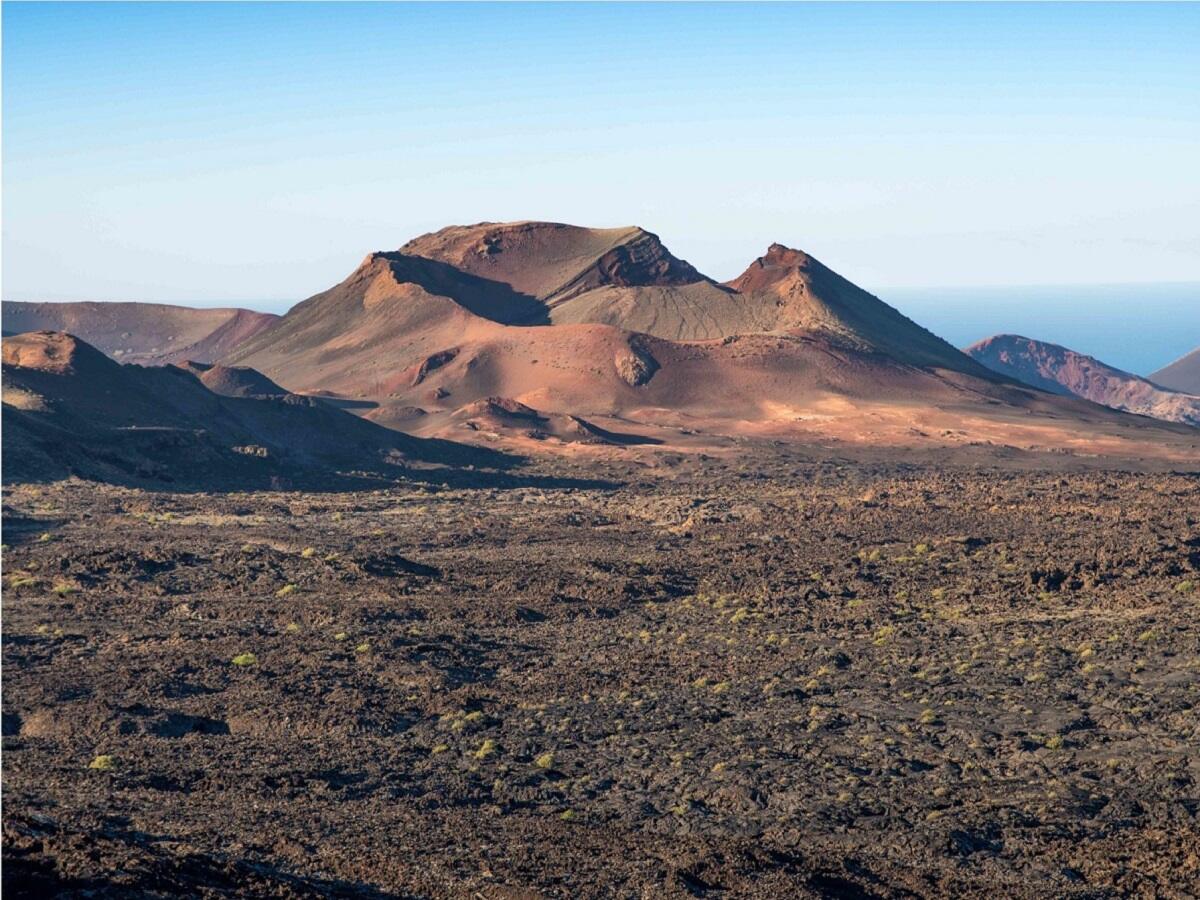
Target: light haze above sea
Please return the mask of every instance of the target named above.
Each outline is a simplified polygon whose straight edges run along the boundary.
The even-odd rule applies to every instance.
[[[1061,345],[1144,377],[1200,346],[1200,282],[1160,284],[1022,286],[990,287],[870,288],[877,295],[915,321],[961,349],[992,334],[1013,333]]]

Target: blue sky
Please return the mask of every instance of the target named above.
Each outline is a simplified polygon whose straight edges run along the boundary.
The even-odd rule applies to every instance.
[[[451,223],[536,218],[604,226],[639,224],[659,234],[673,251],[717,278],[731,278],[774,240],[804,248],[863,286],[994,285],[1200,281],[1200,64],[1200,5],[866,5],[727,5],[3,4],[3,292],[5,299],[131,299],[203,303],[296,300],[341,280],[368,251],[394,248],[419,233]]]

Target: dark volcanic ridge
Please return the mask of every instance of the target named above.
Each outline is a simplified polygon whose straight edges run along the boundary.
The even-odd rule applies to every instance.
[[[1200,395],[1200,348],[1197,348],[1169,365],[1151,374],[1150,381],[1169,389],[1193,394]]]
[[[177,367],[195,376],[214,393],[234,397],[285,397],[289,392],[254,369],[242,366],[234,367],[187,360]]]
[[[966,352],[989,368],[1027,384],[1052,393],[1077,396],[1108,407],[1162,420],[1200,426],[1200,397],[1163,388],[1151,381],[1107,365],[1093,357],[1081,354],[1059,345],[1010,334],[1003,334],[988,338],[969,347]]]
[[[343,412],[321,400],[284,393],[278,396],[234,397],[217,394],[200,379],[180,368],[120,365],[79,339],[61,332],[37,332],[3,338],[4,473],[6,482],[52,480],[72,476],[130,484],[168,483],[181,487],[269,486],[349,472],[369,472],[396,477],[410,464],[500,465],[505,458],[486,450],[405,435]],[[257,384],[261,376],[248,370],[238,376]]]

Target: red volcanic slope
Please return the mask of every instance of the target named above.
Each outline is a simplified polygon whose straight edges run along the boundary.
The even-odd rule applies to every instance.
[[[411,241],[398,251],[371,254],[345,281],[299,304],[224,360],[226,364],[251,365],[294,391],[324,392],[379,405],[366,414],[377,421],[427,434],[452,433],[471,420],[502,425],[513,417],[479,416],[477,403],[494,398],[521,403],[543,416],[576,416],[617,428],[678,429],[728,435],[766,434],[866,441],[1002,442],[1023,446],[1056,446],[1097,429],[1110,436],[1153,426],[1076,401],[1035,393],[989,370],[800,251],[774,245],[740,277],[721,286],[669,254],[655,236],[641,229],[588,229],[550,223],[521,222],[449,228]]]
[[[158,365],[191,359],[207,363],[233,352],[239,345],[273,323],[278,316],[237,308],[199,309],[169,305],[125,302],[34,303],[4,301],[2,308],[3,331],[5,335],[44,330],[64,331],[76,335],[119,361]]]
[[[988,338],[969,347],[966,352],[989,368],[1025,383],[1053,393],[1078,396],[1109,407],[1168,421],[1200,426],[1200,397],[1163,389],[1150,381],[1107,365],[1096,359],[1055,344],[1033,340],[1022,336],[1005,334]]]
[[[505,323],[603,324],[673,340],[706,340],[745,334],[798,330],[821,331],[866,350],[882,348],[902,361],[982,374],[962,353],[800,251],[773,244],[741,277],[719,285],[670,253],[656,235],[639,228],[591,229],[554,223],[522,222],[451,227],[410,241],[389,259],[427,259],[513,292],[522,302],[504,304],[505,312],[500,315],[463,303],[479,314]],[[464,302],[449,284],[442,293]]]

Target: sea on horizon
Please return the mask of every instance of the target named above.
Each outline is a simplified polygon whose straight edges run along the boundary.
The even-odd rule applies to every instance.
[[[1059,344],[1129,372],[1146,376],[1200,346],[1200,282],[1151,284],[900,288],[872,290],[880,297],[923,326],[961,349],[992,334],[1011,333]]]

